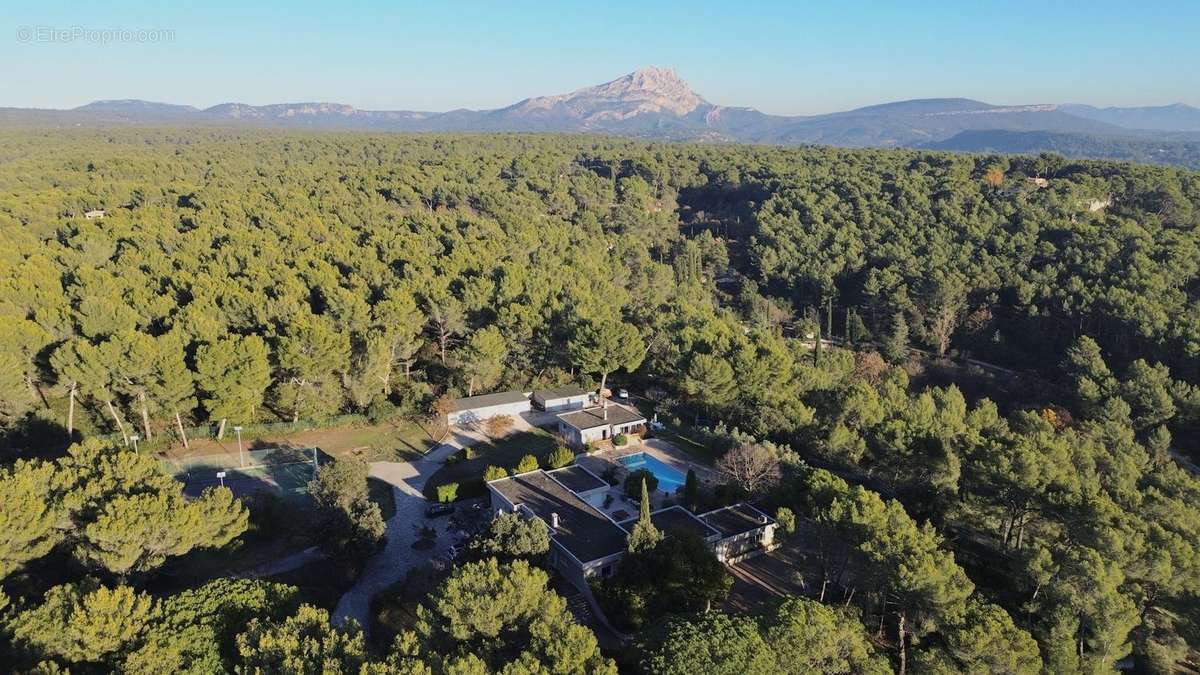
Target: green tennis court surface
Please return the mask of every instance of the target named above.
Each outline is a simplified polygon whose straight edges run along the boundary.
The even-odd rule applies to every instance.
[[[308,484],[314,477],[318,467],[333,459],[316,448],[261,448],[244,452],[181,458],[166,458],[164,468],[184,484],[184,494],[192,497],[200,495],[206,488],[223,485],[228,488],[237,496],[246,496],[262,491],[270,491],[287,498],[305,498],[308,493]]]

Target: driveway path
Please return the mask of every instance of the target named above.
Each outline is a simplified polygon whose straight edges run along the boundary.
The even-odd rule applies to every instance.
[[[315,545],[305,549],[275,560],[267,562],[234,575],[235,578],[245,578],[249,579],[272,576],[292,571],[320,558],[324,555]]]
[[[424,512],[429,503],[424,498],[422,490],[426,482],[441,466],[445,460],[463,447],[487,440],[483,435],[472,431],[455,429],[451,437],[418,460],[407,462],[375,462],[370,464],[370,475],[392,485],[395,501],[395,514],[386,523],[387,544],[383,550],[368,561],[354,586],[343,595],[333,613],[333,622],[339,626],[349,619],[356,620],[366,633],[370,629],[370,600],[378,593],[405,577],[408,570],[429,560],[448,546],[450,537],[440,532],[437,540],[438,545],[429,550],[421,551],[412,548],[420,527],[426,524]],[[446,527],[448,520],[440,519],[436,525],[439,529]]]

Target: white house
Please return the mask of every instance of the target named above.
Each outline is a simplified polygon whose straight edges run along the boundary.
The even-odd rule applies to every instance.
[[[561,387],[534,391],[531,399],[534,407],[539,410],[550,412],[556,412],[580,409],[584,408],[591,399],[592,392],[576,386]]]
[[[468,425],[478,423],[494,417],[508,415],[517,415],[531,411],[531,402],[528,394],[517,391],[510,391],[455,399],[453,402],[454,410],[447,414],[447,420],[449,425]]]
[[[100,210],[90,210],[85,212],[84,215],[85,219],[89,220],[96,219],[104,218],[106,214],[105,210]]]
[[[609,439],[619,434],[642,433],[647,422],[643,415],[634,408],[609,402],[606,406],[594,406],[575,411],[558,414],[558,426],[560,435],[570,444],[577,448],[592,442]]]
[[[547,561],[581,589],[587,587],[587,579],[594,576],[607,577],[615,573],[617,565],[626,553],[628,536],[637,518],[616,522],[600,507],[609,489],[608,484],[582,466],[574,465],[548,472],[539,469],[487,482],[492,511],[519,513],[528,518],[536,518],[548,528],[551,543]],[[694,533],[702,539],[720,561],[730,564],[771,547],[776,522],[749,504],[740,503],[696,516],[677,504],[651,513],[651,522],[663,533],[684,531]]]
[[[627,532],[604,513],[567,487],[549,472],[540,469],[488,482],[492,509],[497,512],[513,512],[537,519],[547,526],[552,541],[547,561],[579,588],[586,588],[586,579],[593,576],[607,577],[615,573],[616,563],[625,555]],[[560,479],[570,474],[556,472]]]

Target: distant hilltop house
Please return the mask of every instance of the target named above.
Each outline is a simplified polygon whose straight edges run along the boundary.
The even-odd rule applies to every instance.
[[[535,411],[558,413],[558,431],[570,445],[579,448],[596,441],[608,440],[620,434],[639,434],[645,430],[647,419],[634,408],[607,401],[597,403],[595,393],[574,385],[530,392],[510,391],[454,399],[452,411],[447,414],[447,424],[461,426],[481,423],[493,417],[518,415]]]
[[[517,513],[540,521],[548,528],[552,545],[547,561],[581,589],[587,587],[587,578],[612,576],[627,550],[627,537],[637,519],[615,522],[600,507],[611,486],[579,464],[550,471],[540,469],[487,482],[493,511]],[[750,504],[738,504],[695,515],[677,504],[651,513],[651,522],[662,532],[689,531],[701,537],[720,561],[730,564],[773,546],[776,521]]]
[[[106,211],[102,209],[95,209],[84,212],[85,219],[89,220],[105,218]]]

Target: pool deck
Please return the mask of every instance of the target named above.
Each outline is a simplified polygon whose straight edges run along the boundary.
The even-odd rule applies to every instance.
[[[607,493],[613,497],[610,506],[600,509],[617,521],[637,515],[639,504],[624,495],[623,482],[629,470],[619,462],[620,458],[639,453],[646,453],[675,469],[685,476],[689,469],[694,470],[701,484],[714,482],[716,474],[711,466],[697,462],[670,443],[662,439],[653,438],[644,440],[638,439],[626,446],[601,451],[577,458],[576,462],[599,476],[614,466],[619,480],[618,485],[609,488]],[[658,489],[651,497],[651,508],[655,510],[678,501],[671,496]]]

